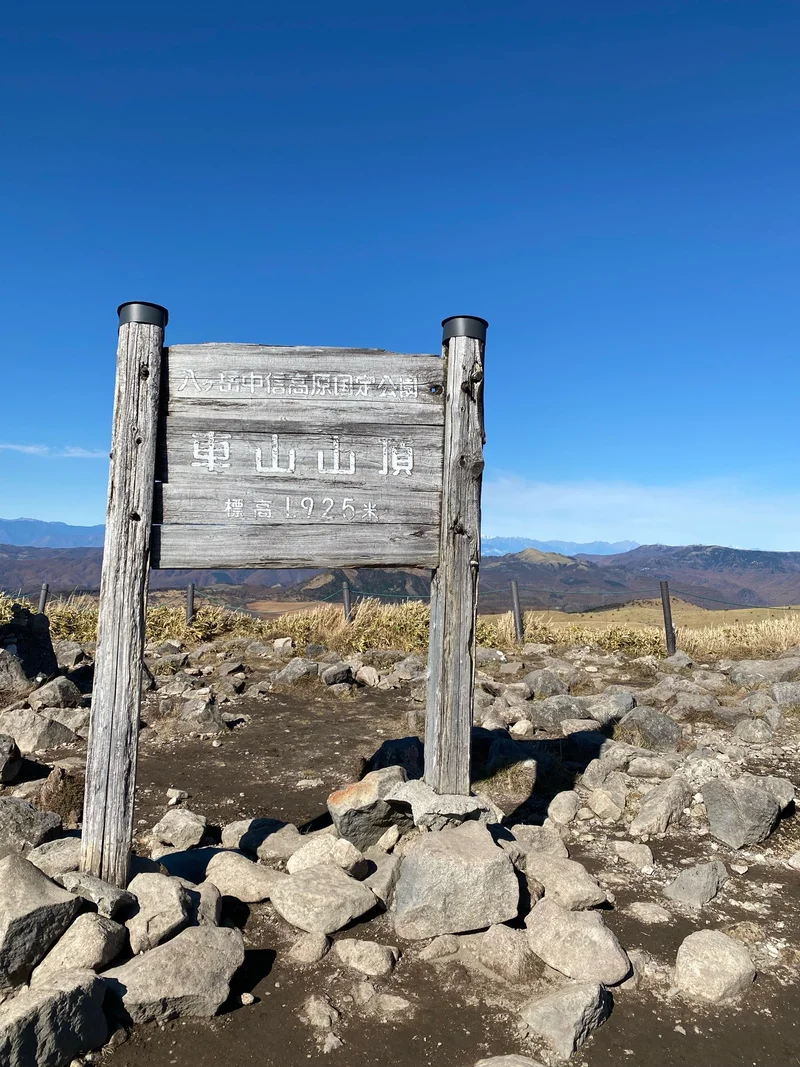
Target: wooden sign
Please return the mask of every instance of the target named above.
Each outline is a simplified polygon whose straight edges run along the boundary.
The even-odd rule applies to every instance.
[[[425,781],[440,793],[468,793],[480,537],[480,497],[483,462],[483,362],[486,321],[472,316],[444,320],[442,356],[397,354],[381,350],[306,348],[221,344],[162,347],[168,314],[159,304],[131,303],[121,306],[108,505],[86,779],[81,868],[122,887],[127,883],[132,838],[148,568],[424,566],[433,570],[425,749]]]
[[[172,346],[165,351],[166,391],[160,423],[152,566],[162,568],[342,567],[403,564],[436,567],[438,561],[444,436],[443,361],[437,356],[400,355],[377,350],[290,348],[227,344]]]

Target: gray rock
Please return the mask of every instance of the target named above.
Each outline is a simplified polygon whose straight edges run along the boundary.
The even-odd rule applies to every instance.
[[[244,946],[241,932],[237,929],[204,926],[186,929],[171,940],[103,974],[103,978],[125,1021],[141,1023],[191,1016],[209,1017],[214,1015],[227,998],[232,977],[244,961]]]
[[[149,835],[154,841],[183,850],[191,848],[199,844],[206,830],[206,818],[186,808],[172,808],[152,828]]]
[[[291,875],[303,869],[326,863],[331,863],[341,868],[352,877],[362,881],[368,873],[369,865],[364,856],[351,842],[344,838],[336,838],[329,834],[314,836],[291,856],[285,868]]]
[[[795,788],[789,779],[773,775],[760,775],[743,774],[739,780],[741,783],[765,790],[773,796],[782,812],[795,800]]]
[[[770,835],[779,820],[780,806],[769,790],[749,782],[725,780],[716,777],[703,785],[702,792],[711,832],[714,837],[735,849],[760,842]]]
[[[419,940],[443,934],[478,930],[515,918],[519,908],[519,886],[513,866],[504,852],[496,846],[487,829],[477,822],[467,822],[458,827],[422,835],[412,843],[404,857],[395,893],[395,928],[399,936],[411,940]]]
[[[0,711],[0,729],[4,734],[12,736],[23,754],[53,749],[76,742],[79,738],[73,731],[59,722],[26,708]]]
[[[282,881],[286,880],[288,876],[271,868],[255,863],[246,857],[236,852],[219,852],[213,856],[206,868],[206,878],[215,885],[223,896],[229,896],[247,903],[253,903],[270,899],[274,887]]]
[[[288,685],[293,684],[306,677],[317,677],[319,669],[316,662],[302,657],[293,657],[288,664],[275,674],[274,680],[277,684]]]
[[[76,968],[97,971],[103,970],[120,954],[127,940],[125,927],[110,919],[94,913],[85,913],[78,916],[60,939],[33,971],[30,981],[31,986],[46,985],[60,974]]]
[[[545,668],[531,672],[524,677],[523,682],[528,686],[531,696],[537,699],[543,699],[556,695],[566,694],[568,690],[566,685],[550,670]]]
[[[189,891],[190,903],[189,926],[220,926],[222,907],[222,896],[217,886],[209,880],[205,880],[194,886],[187,881],[184,887]]]
[[[304,842],[295,825],[278,820],[265,818],[256,818],[235,821],[224,826],[221,833],[221,842],[224,849],[236,849],[256,855],[259,849],[268,839],[272,839],[281,832],[286,831],[281,840],[281,845],[278,849],[279,854],[268,858],[287,859]],[[293,838],[293,848],[287,852],[283,839],[289,837]]]
[[[134,954],[154,948],[181,929],[188,922],[190,900],[187,892],[178,879],[156,873],[144,873],[135,876],[129,884],[129,891],[137,897],[138,910],[125,922],[129,933],[131,949]]]
[[[611,842],[612,851],[624,861],[640,869],[645,866],[652,866],[654,861],[652,850],[646,844],[639,844],[624,840],[615,840]]]
[[[753,719],[747,718],[738,723],[733,732],[733,736],[747,744],[766,744],[771,740],[773,731],[764,719]]]
[[[352,670],[350,664],[343,662],[333,664],[321,671],[320,678],[326,686],[348,683],[352,681]]]
[[[693,660],[684,652],[680,650],[662,660],[664,666],[673,669],[681,669],[693,667]]]
[[[663,758],[637,756],[630,760],[627,770],[627,774],[632,777],[651,778],[664,780],[668,779],[674,774],[676,767],[675,763]]]
[[[88,728],[90,720],[90,711],[86,708],[48,708],[41,708],[39,714],[51,720],[59,723],[71,731],[77,736],[83,738],[88,737]]]
[[[61,819],[52,812],[40,812],[27,801],[12,797],[0,797],[0,858],[10,854],[25,854],[35,847],[52,838],[61,830]]]
[[[583,698],[579,698],[566,695],[558,695],[528,703],[526,714],[535,727],[547,730],[558,730],[564,720],[585,718],[585,706]]]
[[[79,837],[64,837],[45,842],[28,852],[26,858],[50,878],[69,872],[77,871],[80,863],[81,841]]]
[[[566,910],[581,910],[590,908],[606,903],[606,894],[581,864],[571,860],[540,853],[529,852],[526,856],[525,869],[527,875],[538,880],[544,888],[545,898],[554,901]]]
[[[9,699],[24,695],[33,688],[33,682],[26,673],[19,659],[5,648],[0,648],[0,692],[5,702]]]
[[[514,837],[514,843],[524,855],[531,853],[544,853],[558,857],[568,858],[568,850],[559,834],[553,827],[542,825],[518,824],[511,829]],[[500,843],[502,848],[504,844],[502,839]]]
[[[78,642],[67,640],[57,640],[53,642],[53,648],[59,669],[70,671],[77,667],[81,664],[87,662],[89,658],[82,646]]]
[[[574,819],[581,805],[580,795],[575,790],[566,790],[556,794],[548,805],[547,814],[549,819],[561,826],[569,825]]]
[[[630,832],[638,836],[663,832],[671,825],[680,819],[684,809],[690,801],[691,793],[688,783],[682,776],[676,775],[661,785],[654,788],[643,798],[638,814],[631,823]]]
[[[509,983],[527,983],[532,977],[537,967],[537,960],[530,948],[524,931],[513,929],[505,925],[499,924],[490,927],[481,938],[478,951],[478,958],[482,965]]]
[[[58,676],[28,695],[28,702],[35,712],[43,708],[76,708],[81,706],[83,698],[81,692],[75,684],[65,677]]]
[[[800,682],[795,681],[793,682],[777,682],[772,685],[770,691],[776,704],[781,707],[790,707],[800,705]]]
[[[376,906],[377,900],[373,893],[361,883],[351,878],[337,866],[326,864],[303,870],[295,874],[287,876],[273,887],[271,895],[272,904],[279,915],[292,925],[309,933],[329,934],[345,927],[353,920],[369,912]]]
[[[667,898],[686,905],[699,908],[714,898],[729,877],[724,864],[718,860],[712,861],[694,866],[683,871],[669,884],[664,888],[663,893]]]
[[[536,904],[525,920],[529,945],[533,952],[549,966],[570,978],[582,982],[596,982],[605,985],[614,985],[624,980],[630,972],[630,962],[626,953],[611,930],[607,928],[599,911],[567,911],[554,902],[545,898]]]
[[[129,892],[88,873],[75,870],[54,875],[56,881],[71,893],[88,901],[95,905],[99,914],[111,919],[115,919],[128,915],[136,908],[137,902],[133,892]]]
[[[419,952],[418,959],[426,962],[430,962],[453,958],[460,950],[460,940],[456,935],[446,934],[434,938]]]
[[[20,771],[22,764],[22,755],[13,737],[0,733],[0,784],[12,783]]]
[[[294,853],[306,843],[311,835],[301,835],[294,824],[287,824],[266,836],[258,846],[256,853],[259,859],[266,862],[277,860],[288,861]]]
[[[688,936],[678,949],[675,970],[675,984],[677,989],[692,1000],[717,1003],[735,998],[749,988],[755,977],[755,968],[747,947],[718,930],[701,930]]]
[[[736,710],[746,712],[748,716],[762,716],[772,710],[776,709],[777,705],[770,695],[765,692],[759,690],[750,693],[736,705]],[[796,683],[786,683],[793,686]]]
[[[744,687],[755,687],[764,683],[773,683],[789,680],[800,671],[800,658],[788,657],[783,659],[771,660],[743,660],[734,665],[727,674],[734,684]]]
[[[393,898],[401,863],[400,856],[385,853],[379,846],[372,846],[364,855],[368,865],[367,877],[363,879],[364,885],[370,889],[384,906],[388,907]]]
[[[587,800],[588,807],[604,822],[613,822],[618,820],[624,812],[627,799],[627,790],[625,778],[618,772],[613,771],[605,776],[602,786],[591,791]]]
[[[326,954],[330,947],[330,939],[323,934],[304,933],[294,943],[288,955],[291,962],[307,965],[313,964],[320,961]]]
[[[187,700],[183,705],[180,712],[180,720],[200,733],[217,734],[228,732],[228,727],[213,699],[202,697],[195,697]]]
[[[399,784],[386,795],[385,800],[393,810],[397,810],[404,819],[410,817],[415,826],[433,830],[439,830],[469,821],[477,821],[485,824],[500,823],[504,814],[491,802],[479,796],[468,796],[437,793],[422,780],[413,780]]]
[[[652,707],[643,706],[635,708],[624,715],[619,724],[626,732],[637,735],[637,740],[633,743],[640,744],[646,748],[658,751],[675,749],[682,738],[681,727],[668,716]]]
[[[587,699],[586,710],[589,716],[604,726],[612,724],[620,719],[635,706],[635,698],[632,693],[625,691],[615,691]]]
[[[103,1010],[105,985],[93,972],[72,969],[52,978],[47,984],[20,992],[15,998],[0,1006],[0,1063],[7,1067],[63,1067],[76,1057],[103,1045],[107,1038],[107,1025]]]
[[[529,1057],[515,1054],[495,1056],[482,1059],[475,1064],[475,1067],[542,1067],[541,1063]]]
[[[0,860],[0,991],[27,981],[33,969],[43,958],[72,922],[80,908],[80,901],[53,883],[35,866],[19,856],[10,855]]]
[[[337,940],[334,944],[334,953],[343,964],[352,969],[370,977],[386,977],[391,974],[399,956],[399,950],[395,947],[382,945],[376,942],[347,938]]]
[[[576,983],[528,1002],[521,1008],[521,1017],[530,1030],[545,1041],[555,1055],[562,1060],[567,1060],[610,1015],[612,1004],[611,995],[598,983]]]
[[[301,1018],[309,1025],[315,1029],[324,1030],[329,1030],[333,1028],[340,1018],[340,1014],[327,997],[320,994],[313,994],[305,1000],[301,1014]]]
[[[389,826],[398,825],[405,829],[412,824],[408,814],[388,804],[385,799],[397,786],[406,781],[406,771],[400,766],[388,766],[369,772],[360,781],[348,785],[330,795],[327,801],[328,809],[339,836],[345,838],[362,851],[377,842]]]

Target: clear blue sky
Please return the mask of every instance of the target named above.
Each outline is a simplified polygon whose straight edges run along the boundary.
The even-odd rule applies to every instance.
[[[169,306],[171,341],[229,340],[438,350],[441,317],[455,313],[481,314],[491,321],[487,348],[485,533],[551,538],[723,543],[750,547],[800,549],[798,215],[800,180],[800,3],[774,0],[578,0],[483,3],[403,2],[389,15],[376,3],[301,4],[30,5],[30,11],[5,12],[0,26],[1,264],[0,516],[103,522],[110,416],[118,302],[143,298]]]

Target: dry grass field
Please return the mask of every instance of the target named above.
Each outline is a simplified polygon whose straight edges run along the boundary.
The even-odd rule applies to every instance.
[[[258,602],[259,616],[200,601],[194,621],[187,626],[182,593],[153,596],[148,612],[148,639],[154,643],[171,637],[195,643],[232,635],[267,640],[290,635],[300,649],[310,642],[320,642],[342,654],[373,648],[396,648],[408,651],[425,651],[428,640],[429,609],[427,602],[411,601],[387,605],[369,598],[355,604],[353,622],[346,624],[340,604]],[[680,647],[694,657],[705,658],[771,656],[800,643],[800,608],[768,608],[710,611],[676,600],[672,608]],[[664,637],[660,601],[646,601],[613,610],[571,614],[535,611],[525,613],[525,640],[560,647],[590,645],[609,651],[623,651],[633,655],[664,655]],[[53,637],[92,642],[97,622],[97,598],[72,597],[53,600],[47,607]],[[515,645],[511,613],[479,617],[478,642],[512,652]],[[0,621],[9,616],[13,599],[0,595]]]

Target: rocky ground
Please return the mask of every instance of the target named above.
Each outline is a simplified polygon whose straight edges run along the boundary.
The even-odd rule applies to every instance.
[[[132,880],[125,893],[77,872],[92,649],[63,641],[52,647],[42,621],[21,613],[0,637],[0,1063],[57,1065],[106,1059],[119,1065],[293,1065],[324,1058],[326,1063],[515,1067],[570,1061],[588,1067],[695,1064],[783,1067],[800,1064],[796,1011],[800,953],[800,830],[793,803],[800,762],[800,648],[768,661],[693,663],[680,653],[669,661],[531,644],[516,652],[479,651],[472,798],[436,796],[421,782],[424,661],[400,652],[373,650],[345,660],[321,647],[295,648],[236,639],[190,649],[172,641],[147,651]]]

